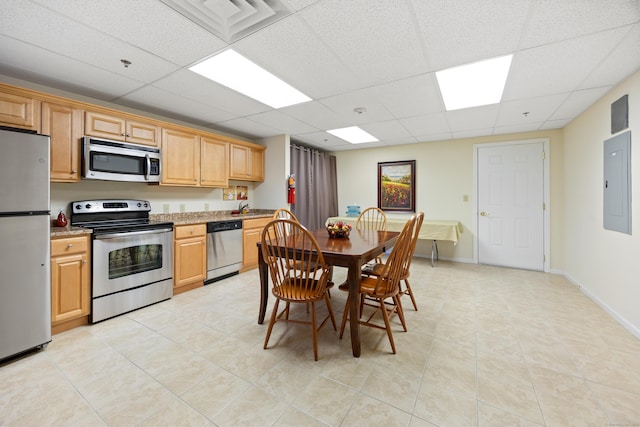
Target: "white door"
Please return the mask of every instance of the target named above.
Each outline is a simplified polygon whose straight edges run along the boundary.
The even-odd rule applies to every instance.
[[[504,144],[477,148],[477,167],[478,259],[479,263],[543,271],[545,261],[544,200],[544,142]]]

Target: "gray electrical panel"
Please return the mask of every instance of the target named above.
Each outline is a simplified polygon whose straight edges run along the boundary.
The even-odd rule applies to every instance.
[[[631,217],[631,130],[604,141],[604,217],[603,224],[605,229],[632,234]]]

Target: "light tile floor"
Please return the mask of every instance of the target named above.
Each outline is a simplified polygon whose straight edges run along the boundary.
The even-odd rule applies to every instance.
[[[397,355],[391,355],[384,331],[368,328],[362,329],[362,357],[352,358],[348,334],[342,341],[328,324],[320,333],[319,362],[314,362],[309,328],[303,326],[276,324],[268,350],[261,349],[267,326],[256,324],[259,293],[257,271],[251,271],[114,319],[57,335],[47,349],[0,367],[0,426],[327,426],[585,426],[640,425],[640,340],[632,335],[561,276],[528,271],[444,262],[432,268],[427,260],[418,259],[413,262],[411,279],[420,309],[414,312],[407,297],[404,303],[409,332],[402,332],[396,317],[394,321]],[[345,294],[334,288],[332,299],[338,323],[344,307]],[[344,276],[344,270],[336,269],[337,281]],[[303,306],[297,315],[307,316]]]

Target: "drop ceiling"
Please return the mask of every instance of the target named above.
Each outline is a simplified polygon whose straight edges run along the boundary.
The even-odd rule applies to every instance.
[[[289,133],[292,141],[329,151],[335,151],[549,129],[562,128],[604,94],[640,68],[640,0],[170,0],[2,0],[0,6],[0,74],[188,122],[251,139]],[[311,97],[312,101],[276,110],[188,71],[188,66],[230,47]],[[512,53],[514,57],[501,103],[446,112],[435,78],[436,70]],[[331,129],[356,125],[377,137],[379,142],[352,145],[326,132]],[[132,61],[126,68],[120,59]],[[365,107],[365,114],[353,111]]]

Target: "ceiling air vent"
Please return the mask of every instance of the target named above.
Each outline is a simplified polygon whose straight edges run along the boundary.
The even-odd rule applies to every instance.
[[[229,43],[233,42],[266,26],[286,16],[291,13],[280,0],[160,0],[165,4],[192,21]]]

